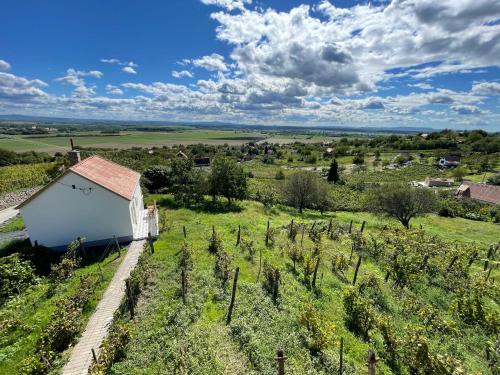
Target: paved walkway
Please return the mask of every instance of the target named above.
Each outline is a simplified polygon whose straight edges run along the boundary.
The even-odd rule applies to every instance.
[[[19,212],[20,211],[14,208],[15,207],[11,207],[0,211],[0,225],[7,221],[8,220],[15,217]]]
[[[98,358],[100,351],[100,346],[105,337],[112,322],[114,313],[118,308],[125,293],[125,280],[129,277],[130,273],[136,266],[138,259],[144,248],[145,240],[132,242],[128,250],[124,259],[120,265],[92,316],[88,322],[85,330],[76,346],[73,349],[69,360],[63,369],[62,375],[87,375],[93,360],[91,349],[93,348]]]

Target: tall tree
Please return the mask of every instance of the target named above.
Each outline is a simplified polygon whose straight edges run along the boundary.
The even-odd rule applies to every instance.
[[[382,186],[371,191],[368,196],[368,209],[373,212],[381,213],[389,217],[392,217],[400,221],[408,230],[410,221],[413,217],[421,216],[434,211],[437,203],[436,196],[431,190],[422,188],[414,188],[404,184],[399,184],[395,183]]]
[[[328,182],[330,182],[337,183],[340,179],[338,171],[338,164],[336,160],[337,159],[333,159],[330,166],[327,178]]]
[[[208,178],[208,192],[212,197],[215,203],[217,196],[224,196],[228,201],[230,205],[233,199],[243,199],[246,197],[247,187],[246,175],[242,167],[233,160],[223,155],[217,155],[214,160],[211,166],[211,172]]]
[[[176,201],[184,205],[188,205],[202,201],[205,193],[204,174],[200,171],[195,170],[193,161],[189,159],[174,158],[172,161],[170,174],[171,190],[174,195]]]
[[[324,188],[324,183],[316,173],[308,171],[299,171],[290,175],[285,182],[283,189],[283,195],[288,204],[299,209],[301,214],[304,208],[315,208],[324,207],[325,197],[327,193],[327,189]]]

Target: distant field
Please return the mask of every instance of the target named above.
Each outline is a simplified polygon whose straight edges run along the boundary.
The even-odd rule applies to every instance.
[[[201,143],[218,145],[223,144],[238,145],[250,142],[265,139],[266,135],[256,132],[227,131],[219,130],[188,130],[184,131],[162,132],[128,132],[117,135],[106,135],[98,133],[92,134],[91,133],[79,134],[72,136],[76,145],[88,147],[117,148],[146,147],[183,144],[185,145]],[[36,151],[55,152],[69,149],[69,136],[48,136],[44,137],[32,136],[4,136],[0,135],[0,148],[18,152],[29,151]]]

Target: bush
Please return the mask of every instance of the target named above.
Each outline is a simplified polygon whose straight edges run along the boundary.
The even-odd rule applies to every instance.
[[[275,177],[276,180],[284,180],[285,178],[284,172],[281,169],[277,171]]]
[[[376,319],[374,312],[369,301],[365,298],[354,288],[350,288],[344,295],[343,302],[346,315],[346,319],[345,320],[347,328],[356,334],[360,335],[363,339],[368,340],[369,336],[369,331],[374,328]]]
[[[306,343],[313,356],[325,350],[330,344],[335,326],[325,324],[322,318],[311,302],[308,302],[303,305],[300,319],[301,325],[305,328],[304,337]]]
[[[22,293],[27,288],[31,285],[35,284],[38,280],[29,261],[24,261],[20,259],[19,254],[13,254],[6,257],[0,258],[0,304],[2,304],[5,300],[14,295]]]

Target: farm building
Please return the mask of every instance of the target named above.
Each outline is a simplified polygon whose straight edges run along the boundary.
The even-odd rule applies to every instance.
[[[208,157],[199,157],[201,158],[196,158],[194,159],[194,163],[195,167],[209,167],[210,165],[210,158]]]
[[[469,181],[464,181],[455,193],[458,198],[470,198],[482,202],[496,204],[500,204],[500,186],[474,183]]]
[[[441,168],[452,168],[457,167],[460,163],[460,157],[456,156],[443,156],[445,157],[441,157],[438,162],[438,166]]]
[[[450,187],[453,185],[454,181],[453,179],[437,178],[433,178],[427,177],[425,180],[425,185],[428,187]]]
[[[119,242],[128,242],[133,240],[146,238],[149,231],[153,237],[157,237],[157,214],[155,205],[144,209],[139,173],[98,156],[92,156],[81,161],[78,151],[73,150],[69,154],[72,165],[63,173],[19,206],[20,212],[25,222],[31,243],[62,250],[71,242],[79,237],[84,239],[88,246],[106,244],[115,236]]]

